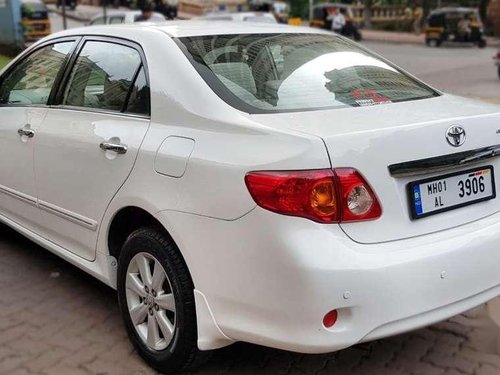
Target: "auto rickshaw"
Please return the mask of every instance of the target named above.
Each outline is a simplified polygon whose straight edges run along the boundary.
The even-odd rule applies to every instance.
[[[33,42],[51,34],[51,25],[46,5],[40,0],[22,0],[21,5],[21,16],[22,20],[21,22],[23,30],[25,44],[27,42]]]
[[[425,30],[426,44],[432,47],[440,46],[443,42],[472,43],[481,48],[486,47],[486,42],[479,13],[477,9],[471,8],[458,8],[448,7],[434,10],[430,14],[427,21],[427,26]]]
[[[310,21],[310,26],[324,29],[331,30],[331,20],[328,19],[333,9],[339,9],[346,19],[346,24],[341,34],[348,37],[353,37],[355,41],[359,41],[363,38],[359,30],[359,24],[355,18],[353,11],[350,5],[341,3],[324,3],[314,6],[313,11],[313,17]]]

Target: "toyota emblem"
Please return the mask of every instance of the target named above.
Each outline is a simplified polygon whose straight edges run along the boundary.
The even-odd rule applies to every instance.
[[[466,137],[466,133],[464,129],[460,126],[456,125],[452,125],[447,129],[446,134],[446,139],[449,144],[454,147],[458,147],[462,145],[465,141]]]

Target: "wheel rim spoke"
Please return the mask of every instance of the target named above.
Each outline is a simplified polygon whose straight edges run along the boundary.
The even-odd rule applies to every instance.
[[[170,341],[173,337],[174,327],[166,315],[164,311],[160,311],[156,316],[157,321],[160,329],[166,341]]]
[[[128,289],[133,292],[139,296],[143,298],[146,297],[146,293],[144,288],[144,284],[141,282],[136,274],[128,273],[127,276],[126,284],[127,288]]]
[[[141,255],[136,260],[140,275],[143,282],[143,283],[149,287],[151,287],[151,280],[152,280],[150,268],[149,261],[145,256]]]
[[[158,262],[154,262],[154,267],[152,279],[151,286],[154,290],[158,291],[162,290],[164,281],[165,281],[166,277],[164,270]]]
[[[159,306],[161,309],[169,311],[175,312],[175,300],[174,296],[171,292],[170,294],[163,294],[157,297],[155,301]]]
[[[129,261],[125,282],[125,292],[130,318],[143,344],[152,350],[161,351],[167,348],[172,341],[176,330],[176,318],[175,299],[169,277],[161,263],[151,254],[146,252],[139,252]]]
[[[147,339],[147,343],[151,348],[155,348],[157,344],[160,339],[158,323],[155,317],[149,314],[148,319]]]
[[[142,304],[139,304],[130,310],[130,316],[134,325],[138,325],[144,322],[146,318],[148,313],[148,307]]]

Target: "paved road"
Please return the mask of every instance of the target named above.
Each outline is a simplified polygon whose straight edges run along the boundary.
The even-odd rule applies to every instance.
[[[50,18],[51,22],[51,26],[52,32],[62,31],[63,29],[63,21],[62,17],[55,13],[49,13]],[[67,18],[67,28],[69,29],[84,26],[84,23]]]
[[[139,375],[154,374],[133,351],[122,326],[114,292],[89,276],[5,227],[0,226],[0,374],[18,375],[35,374],[58,375],[103,374],[130,374]],[[484,310],[480,308],[440,324],[396,337],[354,347],[335,354],[319,355],[302,355],[245,344],[238,344],[216,351],[210,361],[196,373],[201,375],[222,374],[256,374],[266,375],[285,374],[302,375],[309,374],[334,375],[357,374],[376,375],[453,375],[457,374],[500,375],[500,355],[496,354],[496,329],[485,315]]]
[[[425,46],[393,44],[366,42],[366,46],[387,58],[434,87],[443,91],[459,95],[480,98],[500,103],[500,80],[497,75],[497,70],[493,63],[492,57],[497,51],[491,48],[481,49],[470,47],[459,48],[450,46],[437,48],[429,48]]]

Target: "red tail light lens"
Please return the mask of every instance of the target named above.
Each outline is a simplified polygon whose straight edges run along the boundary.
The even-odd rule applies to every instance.
[[[350,168],[341,168],[332,170],[290,171],[249,172],[245,177],[245,181],[251,195],[256,203],[267,210],[286,215],[304,217],[321,223],[334,223],[354,221],[373,220],[381,216],[381,207],[372,189],[359,173],[355,170]]]

